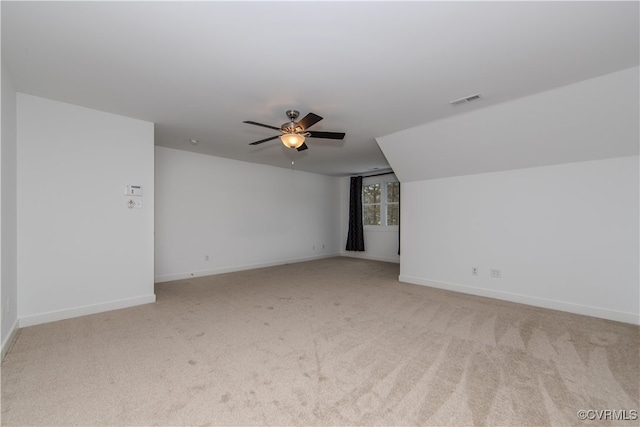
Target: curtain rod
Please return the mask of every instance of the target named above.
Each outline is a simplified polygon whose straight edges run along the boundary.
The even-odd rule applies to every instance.
[[[362,175],[363,177],[364,178],[380,176],[392,174],[394,174],[396,173],[392,171],[390,172],[386,172],[377,174],[367,175]]]

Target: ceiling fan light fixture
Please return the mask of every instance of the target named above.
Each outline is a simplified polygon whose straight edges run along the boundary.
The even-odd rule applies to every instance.
[[[294,133],[286,133],[282,135],[281,134],[280,138],[283,144],[288,148],[297,148],[301,146],[305,142],[305,138],[303,135]]]
[[[345,132],[308,131],[307,129],[323,119],[320,115],[309,113],[299,121],[295,123],[295,120],[298,116],[298,111],[292,110],[285,112],[290,121],[278,127],[252,121],[242,121],[244,123],[267,128],[279,131],[281,134],[249,143],[249,145],[257,145],[262,143],[280,138],[281,142],[288,148],[294,148],[301,152],[308,148],[305,142],[307,137],[342,140],[345,136]]]

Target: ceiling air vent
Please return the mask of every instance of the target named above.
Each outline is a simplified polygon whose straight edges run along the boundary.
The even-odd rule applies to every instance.
[[[455,100],[448,102],[453,106],[463,104],[469,102],[480,99],[481,98],[481,94],[477,93],[479,94],[476,94],[465,97]]]

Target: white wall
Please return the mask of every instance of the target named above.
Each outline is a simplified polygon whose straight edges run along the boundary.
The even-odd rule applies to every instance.
[[[639,323],[639,192],[639,157],[619,158],[414,182],[402,183],[402,240],[401,281],[438,287],[632,323]],[[501,269],[502,279],[488,277],[491,268]],[[479,276],[471,276],[471,266],[479,266]]]
[[[340,243],[341,255],[351,257],[398,263],[400,262],[400,255],[398,254],[399,244],[398,227],[364,227],[364,235],[365,251],[345,251],[348,232],[348,225],[350,197],[350,177],[341,177],[340,182]],[[395,174],[390,174],[376,177],[367,177],[363,179],[363,185],[376,183],[397,181]]]
[[[638,159],[640,134],[639,67],[624,70],[500,104],[472,110],[376,139],[402,184],[402,203],[401,280],[634,323],[640,323],[638,238]],[[498,279],[488,277],[490,268],[501,269],[503,277]],[[472,265],[480,268],[479,276],[471,276]]]
[[[153,228],[154,184],[153,123],[146,122],[18,93],[17,103],[18,141],[18,204],[18,314],[20,326],[24,326],[156,301],[153,286]],[[143,185],[142,209],[129,209],[124,191],[126,184]]]
[[[17,207],[17,142],[16,93],[10,77],[3,64],[1,71],[1,113],[2,121],[0,159],[1,157],[1,189],[0,212],[1,224],[0,228],[1,242],[1,289],[0,308],[2,312],[1,334],[2,350],[2,356],[7,351],[13,335],[17,330]]]
[[[155,147],[156,187],[155,281],[160,282],[194,276],[200,276],[339,255],[338,229],[339,179],[332,177],[249,163],[160,147]]]

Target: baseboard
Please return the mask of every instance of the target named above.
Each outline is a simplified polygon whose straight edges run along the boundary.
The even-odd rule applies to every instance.
[[[18,324],[18,320],[17,318],[11,328],[11,331],[2,343],[1,352],[1,356],[0,360],[4,360],[4,358],[11,347],[17,336],[19,329]]]
[[[347,251],[339,253],[341,257],[342,256],[362,259],[387,262],[395,263],[399,264],[400,262],[399,257],[395,258],[396,257],[388,257],[374,256],[370,255],[365,252],[352,252]]]
[[[604,309],[595,307],[569,303],[524,295],[503,292],[455,284],[431,281],[404,275],[400,275],[398,281],[419,285],[485,297],[508,301],[532,306],[545,308],[594,317],[638,325],[640,324],[640,316],[637,314]]]
[[[20,328],[46,323],[73,318],[88,315],[114,310],[126,308],[155,302],[156,298],[154,294],[124,299],[97,304],[56,311],[33,315],[25,316],[19,318],[19,323]]]
[[[199,271],[156,276],[154,279],[154,283],[160,283],[191,278],[222,274],[262,268],[316,260],[340,256],[340,253],[331,253],[318,256],[304,257],[292,259],[280,260],[252,264],[238,265]]]

